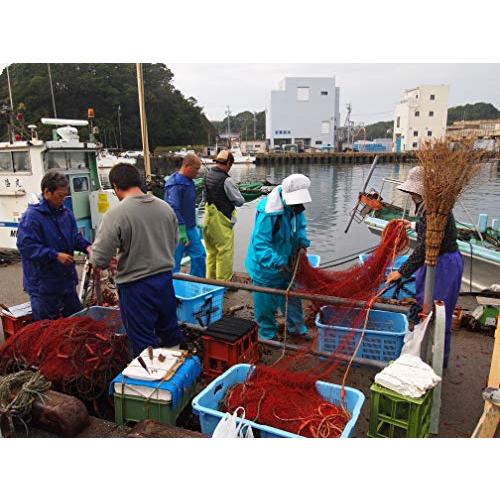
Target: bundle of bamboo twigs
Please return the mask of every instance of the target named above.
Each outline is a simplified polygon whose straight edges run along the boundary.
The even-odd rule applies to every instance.
[[[418,159],[423,169],[424,185],[424,200],[426,208],[427,223],[426,230],[426,264],[432,266],[436,265],[448,217],[459,197],[471,183],[479,171],[484,155],[484,151],[474,149],[475,138],[471,137],[466,137],[457,141],[452,141],[445,139],[426,141],[417,153]]]

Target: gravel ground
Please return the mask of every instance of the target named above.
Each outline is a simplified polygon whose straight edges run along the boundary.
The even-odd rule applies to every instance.
[[[486,385],[491,359],[494,338],[461,329],[453,334],[452,348],[449,367],[445,372],[442,395],[441,423],[439,437],[469,437],[474,429],[483,409],[482,390]],[[19,262],[0,268],[0,302],[8,306],[14,305],[30,300],[22,290],[22,272]],[[378,370],[360,366],[353,366],[347,384],[362,391],[366,398],[356,429],[356,436],[361,437],[366,436],[370,411],[370,386]],[[243,305],[243,309],[236,311],[234,315],[253,319],[253,311],[251,293],[240,291],[226,294],[225,311]],[[276,350],[264,349],[262,361],[269,362],[280,353]],[[331,381],[339,383],[342,375],[339,370],[332,376]],[[472,310],[474,303],[468,298],[468,302],[462,301],[461,305]],[[3,332],[0,326],[0,343],[3,342]],[[310,362],[317,363],[319,359],[315,358]]]

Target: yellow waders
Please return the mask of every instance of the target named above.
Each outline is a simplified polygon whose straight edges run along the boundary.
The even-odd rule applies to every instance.
[[[231,280],[233,272],[234,236],[232,222],[223,214],[218,210],[214,204],[206,204],[203,228],[203,234],[206,253],[206,277],[212,279],[227,280]],[[233,215],[236,215],[234,210]]]

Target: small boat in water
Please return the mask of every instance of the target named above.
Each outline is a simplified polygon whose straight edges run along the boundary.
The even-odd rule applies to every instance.
[[[475,225],[457,220],[458,244],[459,250],[464,259],[464,271],[462,281],[462,288],[466,291],[482,291],[489,288],[492,284],[500,282],[500,230],[498,226],[498,220],[489,227],[487,223],[488,215],[481,215],[479,224]],[[375,196],[371,193],[364,193],[370,199],[376,199],[377,203],[367,204],[361,211],[364,222],[372,233],[380,235],[389,221],[394,219],[403,218],[415,221],[415,217],[408,214],[408,210],[382,200],[381,194],[385,183],[401,184],[401,181],[394,179],[384,179],[380,193]],[[409,231],[410,245],[414,249],[416,242],[416,231]]]

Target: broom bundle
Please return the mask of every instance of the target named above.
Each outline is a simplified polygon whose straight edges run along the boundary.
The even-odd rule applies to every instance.
[[[447,221],[456,201],[469,185],[479,171],[485,152],[474,149],[475,138],[471,137],[465,137],[452,143],[448,138],[425,142],[417,153],[417,157],[423,169],[424,193],[427,220],[426,231],[426,264],[432,266],[436,265]]]

